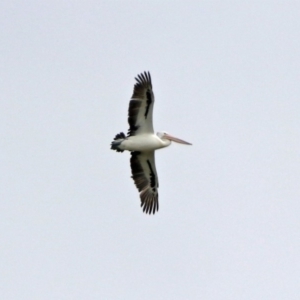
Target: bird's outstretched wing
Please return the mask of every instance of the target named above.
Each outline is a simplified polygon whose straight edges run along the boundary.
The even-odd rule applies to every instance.
[[[158,194],[158,179],[156,170],[155,163],[154,151],[148,152],[138,152],[136,151],[131,153],[131,157],[130,161],[131,165],[132,177],[136,186],[140,193],[141,205],[145,213],[154,214],[159,209]]]
[[[128,115],[128,120],[129,126],[128,135],[132,136],[144,133],[154,133],[152,119],[154,100],[154,96],[153,92],[152,87],[151,77],[149,72],[145,72],[140,74],[135,78],[137,82],[134,86],[133,94],[129,104]]]

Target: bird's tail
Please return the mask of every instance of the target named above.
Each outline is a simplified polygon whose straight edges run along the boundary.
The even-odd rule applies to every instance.
[[[124,133],[122,132],[121,132],[117,134],[114,139],[111,143],[111,149],[116,151],[118,152],[122,152],[125,151],[119,148],[119,147],[126,137]]]

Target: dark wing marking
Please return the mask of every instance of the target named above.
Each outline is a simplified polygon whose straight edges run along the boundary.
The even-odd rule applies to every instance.
[[[149,72],[145,72],[140,74],[135,78],[137,82],[134,86],[133,94],[131,100],[129,104],[128,115],[128,120],[129,126],[128,135],[131,136],[135,135],[139,133],[153,133],[152,115],[154,102],[154,96],[153,92],[152,87],[151,77]]]
[[[141,205],[145,213],[154,214],[159,209],[158,196],[158,180],[155,165],[154,151],[150,152],[136,152],[131,152],[131,157],[130,161],[131,165],[132,177],[136,186],[140,193]]]

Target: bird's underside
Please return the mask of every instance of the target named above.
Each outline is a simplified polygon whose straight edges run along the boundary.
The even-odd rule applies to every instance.
[[[155,150],[169,146],[171,141],[182,144],[191,145],[190,143],[175,137],[165,132],[160,132],[154,134],[152,118],[153,113],[154,97],[152,86],[151,77],[149,72],[144,72],[137,76],[136,81],[131,99],[129,103],[128,116],[129,129],[127,136],[122,132],[116,135],[111,144],[111,149],[120,152],[126,150],[131,152],[131,156],[130,161],[132,177],[140,195],[141,205],[145,213],[152,214],[158,211],[159,207],[158,198],[158,178],[155,165]]]

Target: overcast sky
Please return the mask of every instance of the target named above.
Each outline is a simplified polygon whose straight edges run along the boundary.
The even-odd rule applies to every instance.
[[[0,299],[57,300],[129,299],[134,300],[192,299],[215,300],[298,300],[300,293],[300,59],[300,1],[8,1],[0,3],[0,284]],[[166,131],[190,142],[193,146],[174,145],[156,152],[156,164],[160,185],[159,192],[160,210],[153,216],[143,214],[138,194],[130,175],[129,152],[117,153],[110,150],[110,143],[116,133],[127,130],[127,110],[136,74],[150,70],[156,99],[154,109],[155,131]]]

